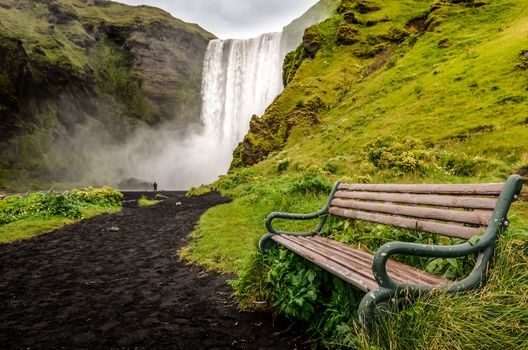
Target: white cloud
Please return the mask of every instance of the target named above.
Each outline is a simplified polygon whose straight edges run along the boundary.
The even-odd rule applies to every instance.
[[[171,13],[173,16],[188,22],[196,23],[221,38],[245,38],[254,37],[262,33],[280,31],[283,27],[306,11],[311,6],[319,0],[190,0],[118,0],[121,2],[133,5],[138,5],[142,4],[159,7]]]

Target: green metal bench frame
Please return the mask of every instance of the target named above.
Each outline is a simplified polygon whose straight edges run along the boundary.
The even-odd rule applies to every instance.
[[[372,328],[377,306],[383,305],[402,298],[413,298],[421,294],[435,289],[439,289],[454,293],[469,291],[480,287],[485,283],[487,269],[495,250],[498,235],[508,228],[507,214],[511,205],[519,197],[522,186],[522,180],[520,176],[512,175],[507,180],[502,187],[489,222],[486,229],[475,243],[467,242],[455,245],[430,245],[402,242],[392,242],[384,244],[374,254],[372,264],[372,271],[379,287],[365,294],[359,306],[360,321],[367,330]],[[420,285],[398,282],[389,276],[387,269],[387,263],[390,257],[396,254],[410,255],[423,257],[452,258],[462,257],[470,255],[478,255],[476,263],[471,273],[466,277],[451,284],[435,285]],[[310,237],[320,233],[329,215],[329,209],[341,182],[337,181],[333,188],[326,204],[320,211],[308,214],[297,214],[278,212],[272,212],[267,218],[266,223],[267,233],[260,238],[259,246],[261,250],[265,252],[278,243],[272,240],[273,236],[278,235]],[[319,218],[320,222],[314,230],[307,232],[287,232],[275,229],[272,225],[272,221],[276,219],[310,220]]]

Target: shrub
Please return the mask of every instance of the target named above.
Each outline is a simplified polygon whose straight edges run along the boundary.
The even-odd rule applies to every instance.
[[[325,178],[320,175],[315,173],[311,173],[296,181],[294,181],[290,187],[289,192],[291,194],[314,194],[327,193],[332,189],[332,184]]]
[[[95,189],[90,187],[77,190],[76,188],[70,192],[70,195],[78,199],[79,201],[91,204],[102,206],[119,206],[124,195],[112,187],[106,186],[104,187]]]
[[[123,195],[111,187],[104,187],[100,189],[87,188],[89,189],[74,190],[60,194],[39,192],[30,194],[23,196],[18,195],[6,197],[4,200],[0,201],[0,225],[6,224],[31,217],[61,217],[73,219],[77,219],[82,217],[82,208],[88,205],[94,205],[106,207],[113,207],[120,206]]]
[[[291,161],[289,158],[285,158],[287,159],[283,159],[279,161],[278,160],[277,166],[277,170],[278,172],[282,172],[288,169],[289,166]]]
[[[484,158],[477,156],[470,156],[466,154],[462,153],[441,152],[439,155],[439,160],[440,166],[444,169],[446,173],[453,175],[462,176],[472,176],[476,174],[479,170],[483,170],[487,167],[488,163]]]
[[[427,150],[420,140],[410,137],[405,137],[402,141],[392,136],[379,138],[365,146],[369,161],[373,163],[378,169],[389,169],[404,172],[417,172],[422,173],[429,169],[436,161],[436,156],[433,151]]]
[[[80,208],[81,202],[67,193],[63,194],[43,193],[33,193],[24,197],[19,195],[6,197],[0,204],[0,224],[6,224],[30,217],[34,216],[45,217],[60,216],[68,218],[81,218],[81,213]]]

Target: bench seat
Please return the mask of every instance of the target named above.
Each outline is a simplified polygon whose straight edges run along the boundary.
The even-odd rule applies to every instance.
[[[320,236],[308,236],[276,235],[271,238],[276,242],[328,271],[365,292],[369,292],[379,287],[375,279],[372,269],[373,254]],[[451,280],[432,275],[419,269],[391,260],[387,263],[387,270],[389,274],[394,280],[404,283],[411,283],[420,286],[449,285],[453,283]]]

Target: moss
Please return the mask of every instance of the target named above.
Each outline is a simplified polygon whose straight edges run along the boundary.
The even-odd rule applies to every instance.
[[[381,9],[380,5],[374,2],[365,0],[342,0],[337,9],[337,13],[340,14],[348,13],[354,10],[362,14],[365,14],[371,12],[377,11]]]
[[[292,81],[295,76],[295,74],[299,68],[302,63],[304,59],[308,57],[307,53],[305,50],[303,45],[300,45],[296,50],[291,52],[286,55],[283,66],[283,83],[285,87]]]
[[[388,31],[380,36],[381,39],[387,41],[394,43],[400,43],[404,41],[410,34],[406,29],[397,27],[391,27]]]
[[[356,25],[344,23],[339,27],[336,38],[337,44],[342,45],[351,45],[356,43],[362,40],[361,36],[358,29]]]

